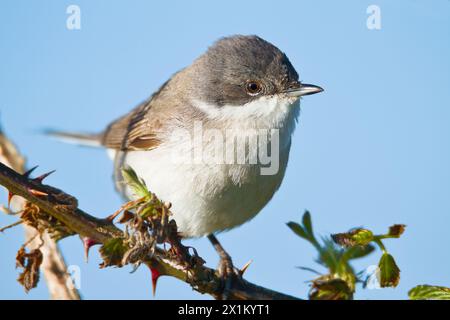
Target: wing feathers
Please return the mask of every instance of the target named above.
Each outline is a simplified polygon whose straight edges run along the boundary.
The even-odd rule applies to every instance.
[[[133,111],[112,123],[108,127],[104,132],[101,141],[102,145],[108,148],[122,150],[122,151],[131,150],[148,150],[154,148],[159,145],[160,141],[156,137],[155,130],[159,129],[154,125],[157,123],[150,124],[149,111],[151,107],[150,101],[146,101],[133,110]]]

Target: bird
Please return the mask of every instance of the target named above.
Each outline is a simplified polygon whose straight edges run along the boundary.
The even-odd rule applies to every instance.
[[[232,35],[218,40],[188,66],[177,72],[146,100],[138,105],[127,114],[112,122],[101,132],[93,134],[52,131],[52,135],[81,144],[106,148],[114,163],[114,178],[119,193],[128,199],[134,198],[131,190],[122,183],[121,168],[128,166],[134,169],[137,174],[159,198],[170,203],[173,216],[182,238],[208,237],[220,256],[219,271],[225,278],[236,274],[231,258],[216,237],[218,233],[232,229],[250,220],[258,214],[272,198],[281,185],[287,166],[292,138],[300,113],[300,97],[324,91],[321,87],[301,82],[298,74],[285,53],[269,42],[256,35]]]

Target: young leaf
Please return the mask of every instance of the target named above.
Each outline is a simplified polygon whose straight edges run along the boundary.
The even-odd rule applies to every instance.
[[[408,293],[410,299],[413,300],[450,300],[450,288],[439,286],[424,285],[420,285],[411,289]]]
[[[395,287],[398,285],[400,278],[400,270],[396,264],[394,259],[389,253],[384,253],[381,258],[379,263],[380,275],[380,287]]]
[[[294,222],[290,221],[292,222],[287,223],[288,227],[296,234],[302,238],[309,240],[309,237],[305,230],[304,230],[302,226],[295,222]]]
[[[122,175],[124,179],[126,184],[132,189],[136,196],[141,197],[139,198],[151,196],[150,195],[150,193],[147,188],[144,181],[138,177],[136,173],[130,166],[122,168]]]
[[[348,260],[360,258],[364,257],[368,255],[374,251],[375,247],[370,244],[369,244],[365,246],[357,246],[351,247],[346,250],[343,255],[346,260]]]
[[[101,256],[104,261],[100,266],[102,268],[114,265],[118,266],[122,266],[122,259],[124,255],[128,248],[124,244],[122,238],[112,238],[103,244],[101,248],[99,249]]]
[[[338,270],[343,251],[343,249],[337,246],[333,241],[333,240],[327,237],[323,237],[322,240],[323,244],[320,248],[319,253],[319,257],[317,261],[320,264],[324,266],[329,270],[330,274],[338,273]]]
[[[292,231],[302,238],[305,239],[313,245],[319,252],[321,251],[321,247],[314,235],[314,233],[312,227],[311,217],[309,212],[307,211],[306,210],[302,218],[302,220],[303,225],[293,222],[286,223]]]
[[[397,238],[401,236],[405,230],[406,225],[402,224],[396,224],[390,227],[389,226],[389,230],[388,235],[393,237],[397,237]]]
[[[312,268],[308,267],[298,266],[299,267],[295,267],[301,270],[308,271],[317,275],[322,276],[322,275],[323,274],[318,271]]]
[[[345,247],[364,246],[370,243],[374,238],[372,231],[362,228],[358,228],[345,233],[332,234],[332,239],[338,244]]]
[[[349,300],[353,299],[353,292],[348,286],[346,282],[340,279],[334,279],[324,280],[318,279],[313,282],[312,287],[309,294],[309,300]]]
[[[303,216],[302,221],[304,229],[308,234],[312,236],[313,234],[313,230],[312,225],[310,212],[306,210]]]

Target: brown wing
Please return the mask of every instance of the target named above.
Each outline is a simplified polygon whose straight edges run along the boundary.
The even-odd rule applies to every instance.
[[[159,120],[150,118],[151,102],[152,98],[144,102],[128,114],[111,123],[103,133],[101,140],[102,145],[108,148],[120,150],[124,151],[129,150],[146,150],[153,149],[161,143],[156,136],[156,133],[161,126]]]

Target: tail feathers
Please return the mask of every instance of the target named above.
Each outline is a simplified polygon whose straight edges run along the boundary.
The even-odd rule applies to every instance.
[[[80,145],[94,147],[102,147],[101,140],[101,136],[98,134],[92,134],[76,133],[66,132],[51,130],[47,130],[45,133],[48,135],[53,137],[64,142]]]

